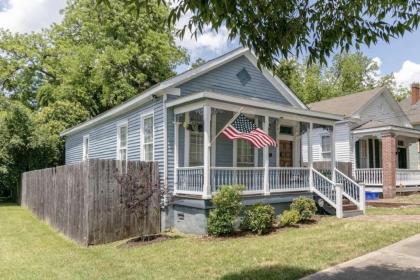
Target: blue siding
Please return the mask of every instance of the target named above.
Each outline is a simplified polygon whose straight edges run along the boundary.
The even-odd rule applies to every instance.
[[[263,75],[259,69],[255,67],[244,55],[222,66],[192,80],[180,86],[182,95],[187,95],[191,93],[206,91],[236,95],[240,95],[252,98],[257,98],[289,105],[290,104],[274,87]],[[245,68],[251,77],[251,79],[244,87],[241,83],[236,74]]]
[[[117,137],[117,126],[120,121],[128,121],[128,150],[127,152],[128,160],[140,160],[140,123],[141,115],[146,111],[153,109],[154,113],[154,130],[155,144],[154,148],[155,158],[163,164],[163,107],[162,98],[144,105],[140,108],[133,110],[104,123],[98,125],[90,129],[67,137],[66,140],[66,164],[76,163],[82,161],[83,139],[83,135],[89,134],[90,145],[89,154],[89,158],[108,159],[116,159]]]
[[[88,130],[67,136],[65,145],[66,149],[66,164],[78,163],[82,160],[83,135],[90,134],[90,149],[89,154],[90,158],[111,159],[116,159],[117,131],[117,124],[122,121],[128,121],[128,149],[127,154],[129,160],[140,160],[141,141],[140,136],[141,116],[145,111],[153,110],[154,116],[154,160],[159,162],[160,177],[163,182],[164,162],[164,129],[167,133],[168,187],[172,191],[174,174],[174,114],[172,109],[167,110],[167,120],[164,119],[164,108],[163,98],[159,98],[138,108],[104,122],[100,123]],[[246,57],[243,56],[185,83],[180,86],[182,96],[197,92],[208,91],[233,95],[237,95],[291,105],[262,74]],[[233,166],[233,142],[221,136],[216,140],[216,166]],[[179,134],[179,165],[183,167],[184,157],[184,128],[180,125]],[[217,113],[217,131],[219,131],[231,117],[232,113]],[[247,71],[251,79],[246,85],[242,85],[236,74],[244,69]],[[275,164],[275,150],[269,162]],[[178,97],[168,96],[168,101]],[[258,157],[262,160],[262,151]]]

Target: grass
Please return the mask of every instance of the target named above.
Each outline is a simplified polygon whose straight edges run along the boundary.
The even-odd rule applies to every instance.
[[[222,240],[187,236],[136,248],[117,248],[122,242],[87,248],[80,247],[35,218],[26,210],[14,205],[0,205],[0,274],[2,279],[219,279],[297,279],[303,276],[374,250],[420,232],[420,224],[413,223],[371,222],[341,220],[331,217],[321,219],[319,223],[301,228],[290,228],[264,236],[248,236]]]
[[[390,202],[403,203],[407,203],[420,204],[420,194],[416,194],[418,193],[404,196],[396,196],[395,198],[389,199],[383,199],[382,201]]]
[[[370,215],[420,215],[420,207],[400,207],[396,208],[378,207],[368,207],[367,210],[367,214]]]

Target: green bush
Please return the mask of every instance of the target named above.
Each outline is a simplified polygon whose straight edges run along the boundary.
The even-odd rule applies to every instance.
[[[243,223],[244,228],[256,233],[260,234],[264,234],[269,232],[272,228],[274,220],[274,209],[271,205],[267,204],[256,204],[245,211]]]
[[[279,218],[280,222],[280,226],[285,227],[285,226],[289,226],[297,224],[299,222],[300,218],[299,212],[295,210],[285,210],[280,216]]]
[[[294,199],[290,207],[291,210],[296,210],[299,214],[299,221],[307,221],[312,219],[316,212],[316,205],[314,200],[310,198],[303,197],[299,197],[295,199]]]
[[[209,215],[208,222],[208,231],[210,235],[220,236],[229,234],[233,233],[234,229],[235,222],[237,219],[243,208],[240,192],[244,187],[238,186],[223,186],[219,192],[214,195],[212,201],[216,209],[211,210]]]

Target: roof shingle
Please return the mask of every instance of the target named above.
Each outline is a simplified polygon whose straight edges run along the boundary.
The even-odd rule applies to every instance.
[[[314,111],[324,112],[328,113],[341,115],[347,117],[349,117],[355,113],[361,108],[370,100],[385,89],[384,87],[380,87],[370,90],[347,95],[333,98],[313,103],[308,104],[309,108]]]

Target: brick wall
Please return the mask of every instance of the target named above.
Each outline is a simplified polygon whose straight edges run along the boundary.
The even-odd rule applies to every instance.
[[[383,194],[384,198],[391,198],[395,197],[396,193],[396,141],[395,136],[391,133],[387,133],[382,135],[382,150],[383,172]]]

